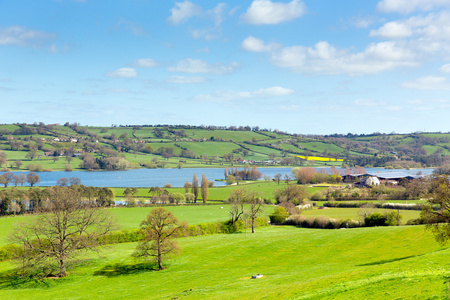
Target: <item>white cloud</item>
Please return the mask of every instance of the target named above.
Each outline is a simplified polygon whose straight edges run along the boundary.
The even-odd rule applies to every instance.
[[[105,73],[107,77],[126,78],[130,78],[137,77],[138,75],[137,71],[135,69],[131,68],[119,68],[119,69]]]
[[[200,101],[219,102],[225,102],[234,100],[245,99],[255,99],[275,97],[284,96],[290,95],[294,93],[294,90],[278,86],[266,88],[251,91],[236,92],[232,91],[219,91],[213,94],[204,95],[200,95],[195,98]]]
[[[373,37],[378,37],[391,39],[394,38],[403,38],[411,36],[413,33],[413,31],[411,27],[404,23],[393,22],[389,22],[385,24],[382,27],[377,30],[374,30],[370,31],[370,36]]]
[[[251,93],[252,95],[252,97],[261,97],[280,96],[284,96],[289,95],[294,93],[294,90],[286,88],[280,87],[281,86],[276,86],[274,87],[266,88],[257,90]]]
[[[186,1],[182,2],[176,2],[175,6],[171,10],[171,16],[167,19],[169,23],[173,24],[174,25],[178,25],[182,23],[195,16],[203,15],[202,14],[203,12],[201,7],[198,6],[189,1]]]
[[[249,8],[248,8],[246,13],[242,16],[242,20],[248,23],[256,25],[273,24],[278,24],[282,22],[289,21],[300,17],[305,13],[306,7],[302,1],[298,0],[293,0],[288,3],[275,3],[268,0],[254,0]]]
[[[353,17],[349,19],[348,23],[353,26],[357,28],[366,28],[373,24],[375,21],[374,17],[368,16],[363,16],[365,17],[359,16],[355,17]]]
[[[221,36],[222,32],[221,31],[221,24],[225,21],[227,13],[227,5],[224,3],[218,3],[212,10],[207,10],[204,14],[202,13],[203,16],[211,20],[215,24],[202,28],[192,28],[189,30],[193,38],[198,39],[212,40],[217,38]]]
[[[378,29],[370,31],[370,36],[393,39],[401,39],[410,38],[411,46],[423,50],[428,49],[432,50],[445,48],[448,44],[450,40],[450,11],[443,11],[438,13],[430,13],[424,16],[413,16],[407,19],[389,22]]]
[[[401,86],[404,88],[412,89],[425,90],[449,90],[450,88],[450,83],[447,79],[446,77],[434,76],[424,76],[412,81],[407,81],[402,83]]]
[[[450,64],[446,64],[442,66],[439,70],[441,73],[450,74]]]
[[[147,68],[154,68],[159,66],[159,63],[156,61],[152,59],[148,59],[149,58],[145,59],[139,59],[132,63],[132,65],[136,67]]]
[[[177,76],[170,76],[166,81],[170,83],[181,84],[194,84],[203,83],[207,81],[208,80],[204,77],[195,77]]]
[[[275,49],[280,47],[280,45],[276,44],[270,44],[266,45],[262,40],[249,36],[241,43],[241,49],[251,52],[269,52]]]
[[[413,110],[418,111],[427,111],[438,110],[442,111],[443,110],[447,110],[450,106],[450,100],[444,99],[414,99],[416,100],[411,100],[407,102],[411,107]]]
[[[396,12],[406,14],[416,11],[428,11],[442,7],[450,7],[450,0],[383,0],[377,3],[377,10],[383,12],[389,13]]]
[[[394,42],[387,42],[373,43],[367,46],[363,52],[351,53],[348,50],[338,49],[324,41],[318,43],[313,47],[297,46],[285,47],[275,51],[271,52],[271,57],[272,63],[279,67],[291,69],[295,71],[311,74],[342,74],[355,75],[374,74],[400,67],[417,65],[414,59],[414,53],[405,48],[397,46]]]
[[[49,42],[56,39],[56,34],[48,33],[43,31],[35,30],[31,30],[21,26],[12,26],[7,28],[0,30],[0,45],[8,45],[37,47],[38,48],[47,46]]]
[[[409,17],[404,19],[388,22],[379,28],[370,32],[370,36],[386,39],[391,39],[396,47],[406,49],[415,55],[417,63],[421,63],[426,61],[443,59],[448,60],[450,57],[450,10],[444,10],[439,12]]]
[[[204,73],[219,74],[223,74],[232,72],[237,69],[239,65],[236,61],[228,65],[224,65],[219,63],[213,64],[203,61],[199,59],[194,59],[188,58],[177,63],[177,65],[173,67],[169,67],[168,70],[172,72],[195,73]]]
[[[217,28],[219,26],[224,22],[225,18],[225,14],[227,6],[225,3],[219,3],[216,7],[212,9],[207,11],[207,14],[211,16],[213,19],[214,23]]]

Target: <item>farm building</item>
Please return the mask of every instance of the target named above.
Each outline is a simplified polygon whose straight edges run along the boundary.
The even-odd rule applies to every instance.
[[[381,183],[388,183],[394,185],[398,184],[398,181],[404,178],[408,180],[418,179],[424,177],[424,175],[413,175],[405,173],[399,172],[389,172],[385,173],[376,173],[354,174],[343,175],[343,182],[352,182],[359,181],[358,185],[365,186],[369,185],[373,186],[374,185],[378,185]]]

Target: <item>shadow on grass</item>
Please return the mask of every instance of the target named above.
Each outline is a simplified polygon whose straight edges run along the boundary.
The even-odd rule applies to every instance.
[[[398,258],[389,259],[377,261],[375,262],[363,264],[357,265],[355,266],[367,266],[380,265],[388,263],[392,263],[393,262],[405,260],[410,258],[423,256],[425,254],[422,254],[418,255],[414,255]]]
[[[123,275],[127,275],[134,274],[142,272],[153,271],[157,270],[157,265],[154,263],[149,263],[129,264],[117,263],[115,264],[110,264],[105,266],[99,270],[94,272],[94,275],[99,276],[104,276],[111,277]]]
[[[49,287],[46,278],[36,278],[32,276],[19,276],[16,271],[9,271],[0,274],[0,290],[5,289],[31,288],[38,288]]]

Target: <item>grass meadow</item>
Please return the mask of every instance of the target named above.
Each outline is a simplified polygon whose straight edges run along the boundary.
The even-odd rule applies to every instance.
[[[325,209],[304,210],[301,215],[308,217],[308,216],[315,217],[320,216],[324,216],[332,218],[345,220],[348,219],[358,220],[362,218],[357,213],[361,210],[358,208],[329,208]],[[414,210],[399,210],[399,212],[402,217],[402,224],[406,224],[407,221],[411,219],[416,219],[420,217],[420,211]],[[397,213],[397,210],[385,209],[374,209],[374,212],[385,213],[389,213],[393,211]]]
[[[97,254],[86,254],[80,258],[78,266],[70,268],[68,277],[61,279],[47,279],[41,282],[11,280],[5,276],[12,267],[10,262],[0,262],[0,299],[7,299],[445,299],[449,291],[446,281],[450,273],[450,250],[436,243],[431,233],[420,226],[385,227],[332,230],[307,229],[286,226],[258,228],[255,234],[246,233],[179,238],[182,254],[166,262],[167,270],[153,271],[133,261],[130,257],[137,243],[114,244]],[[263,274],[262,279],[250,279],[257,273]]]

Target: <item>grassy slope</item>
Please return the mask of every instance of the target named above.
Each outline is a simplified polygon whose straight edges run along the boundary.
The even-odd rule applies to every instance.
[[[11,287],[5,279],[0,280],[0,298],[5,299],[94,299],[207,299],[404,299],[440,299],[446,294],[444,282],[449,274],[450,261],[448,249],[442,249],[433,239],[432,235],[421,226],[409,227],[364,228],[347,230],[310,230],[291,227],[272,227],[259,229],[256,234],[242,234],[205,236],[180,239],[182,254],[166,264],[168,268],[161,272],[133,270],[130,256],[136,243],[115,245],[102,252],[101,256],[91,255],[81,266],[70,270],[70,277],[57,280],[47,280],[45,284],[30,283]],[[118,264],[114,276],[93,275],[112,269],[114,264]],[[10,269],[10,263],[0,263],[0,272]],[[265,276],[255,281],[249,278],[257,272]]]
[[[239,146],[233,143],[229,142],[203,142],[199,143],[185,142],[181,142],[177,144],[179,144],[183,147],[187,148],[187,149],[195,152],[198,156],[205,154],[209,156],[219,155],[221,158],[224,154],[231,153],[235,149],[241,148]]]

